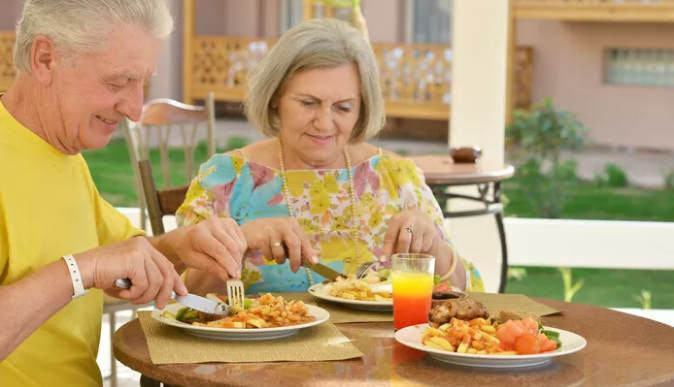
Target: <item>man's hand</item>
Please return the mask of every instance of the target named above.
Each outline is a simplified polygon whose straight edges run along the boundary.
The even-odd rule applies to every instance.
[[[127,299],[136,305],[143,304],[155,300],[158,308],[163,308],[168,301],[173,291],[181,295],[187,295],[187,290],[171,262],[158,251],[144,238],[132,238],[121,242],[89,250],[74,256],[80,269],[84,287],[89,288],[93,287],[105,290],[113,288],[115,280],[121,278],[129,278],[133,284],[129,290],[121,290],[117,293],[120,298]]]
[[[169,244],[173,247],[173,251],[182,262],[189,267],[215,275],[223,280],[241,278],[242,260],[247,248],[246,240],[238,224],[232,218],[211,218],[190,226],[185,226],[161,237],[170,239]]]

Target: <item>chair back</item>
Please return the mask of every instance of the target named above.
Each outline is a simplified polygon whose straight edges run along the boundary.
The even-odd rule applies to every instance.
[[[180,148],[184,151],[185,173],[188,182],[192,179],[195,173],[195,150],[198,143],[200,129],[204,126],[207,148],[207,159],[213,156],[215,152],[215,142],[214,138],[215,124],[214,95],[209,93],[204,106],[189,105],[170,99],[154,99],[145,104],[141,118],[138,122],[125,121],[123,128],[134,173],[140,211],[140,225],[145,230],[147,203],[144,196],[143,182],[139,168],[139,161],[144,160],[149,160],[150,149],[158,149],[160,157],[163,188],[169,188],[173,186],[171,172],[169,152],[170,148]]]
[[[138,168],[140,173],[144,196],[146,199],[147,206],[152,232],[154,236],[164,234],[165,230],[163,222],[163,217],[167,215],[174,215],[185,200],[189,185],[177,187],[173,187],[157,190],[150,161],[146,159],[138,161]]]

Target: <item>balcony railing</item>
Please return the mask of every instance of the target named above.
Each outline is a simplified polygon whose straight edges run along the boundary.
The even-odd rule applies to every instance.
[[[3,92],[7,90],[14,80],[16,73],[13,64],[13,50],[15,39],[15,33],[12,31],[0,31],[0,92]]]
[[[452,48],[446,45],[426,44],[374,43],[373,48],[379,62],[382,81],[382,90],[386,103],[386,109],[389,116],[399,117],[448,120],[451,101],[450,93],[452,74],[451,70]],[[276,41],[272,39],[259,39],[222,36],[194,36],[191,78],[187,80],[186,85],[188,95],[186,99],[202,99],[212,90],[218,100],[238,102],[242,100],[246,92],[246,76],[253,66],[269,49]],[[531,81],[533,66],[531,47],[520,47],[516,59],[516,74],[517,106],[528,107],[530,103]]]
[[[514,17],[522,19],[544,19],[590,21],[621,21],[644,22],[669,22],[674,21],[674,0],[514,0]]]
[[[373,49],[380,65],[382,87],[388,116],[395,117],[447,120],[450,114],[452,74],[451,70],[452,50],[450,46],[429,44],[375,43]],[[213,90],[216,100],[238,102],[243,101],[246,91],[246,77],[249,71],[277,40],[272,39],[244,38],[221,36],[198,36],[193,39],[192,72],[186,83],[186,95],[188,100],[204,98]],[[531,101],[531,90],[533,67],[532,48],[519,46],[516,57],[516,106],[528,107]],[[13,81],[15,76],[12,57],[15,36],[13,31],[0,31],[0,91],[6,91]]]

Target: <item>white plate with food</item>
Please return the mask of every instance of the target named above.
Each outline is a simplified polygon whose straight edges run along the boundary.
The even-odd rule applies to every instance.
[[[315,284],[308,289],[309,293],[318,298],[324,300],[342,304],[351,308],[363,310],[389,312],[393,311],[392,290],[392,284],[384,278],[380,277],[373,270],[372,274],[363,279],[357,279],[352,274],[347,279],[340,277],[333,281],[327,283]]]
[[[280,297],[275,297],[268,294],[254,300],[246,300],[250,302],[245,310],[234,311],[230,316],[223,318],[217,318],[213,316],[206,316],[177,303],[168,305],[162,310],[154,310],[151,316],[161,323],[182,329],[187,333],[196,336],[210,339],[243,341],[248,340],[263,340],[283,338],[293,335],[303,329],[323,323],[329,319],[329,312],[319,307],[298,302],[284,300]]]
[[[518,345],[518,351],[513,351],[514,347],[502,349],[498,345],[493,347],[496,352],[486,353],[467,353],[469,352],[485,352],[489,351],[484,344],[478,345],[473,344],[475,335],[469,340],[460,339],[452,345],[449,339],[455,332],[465,328],[451,324],[432,329],[429,324],[421,324],[404,328],[395,333],[395,340],[406,346],[425,352],[432,358],[441,362],[464,366],[501,369],[531,367],[543,365],[549,362],[555,357],[566,355],[579,351],[585,347],[587,343],[583,337],[574,333],[554,328],[540,326],[540,335],[545,335],[548,340],[542,337],[537,349],[535,344],[528,348],[524,345]],[[472,329],[481,336],[478,342],[485,343],[494,342],[492,338],[485,341],[484,337],[507,338],[509,331],[501,335],[492,335],[478,329],[465,322]],[[544,353],[542,347],[544,340],[546,344],[551,342],[555,343],[555,347],[547,348]],[[536,342],[536,340],[526,340],[528,344]],[[474,345],[485,349],[475,350]]]

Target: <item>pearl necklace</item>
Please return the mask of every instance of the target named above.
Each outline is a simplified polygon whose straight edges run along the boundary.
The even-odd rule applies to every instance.
[[[283,155],[282,142],[281,137],[278,138],[279,154],[279,162],[281,169],[281,174],[283,186],[284,199],[291,217],[296,217],[290,201],[290,193],[288,185]],[[352,218],[356,220],[356,200],[352,168],[349,156],[345,147],[343,153],[346,163],[349,181],[349,195]],[[361,227],[359,223],[356,223],[356,228],[351,228],[352,236],[354,241],[356,260],[356,267],[360,267],[360,255],[358,242],[360,235]],[[309,269],[305,267],[308,277],[310,286],[313,286],[313,279]]]

